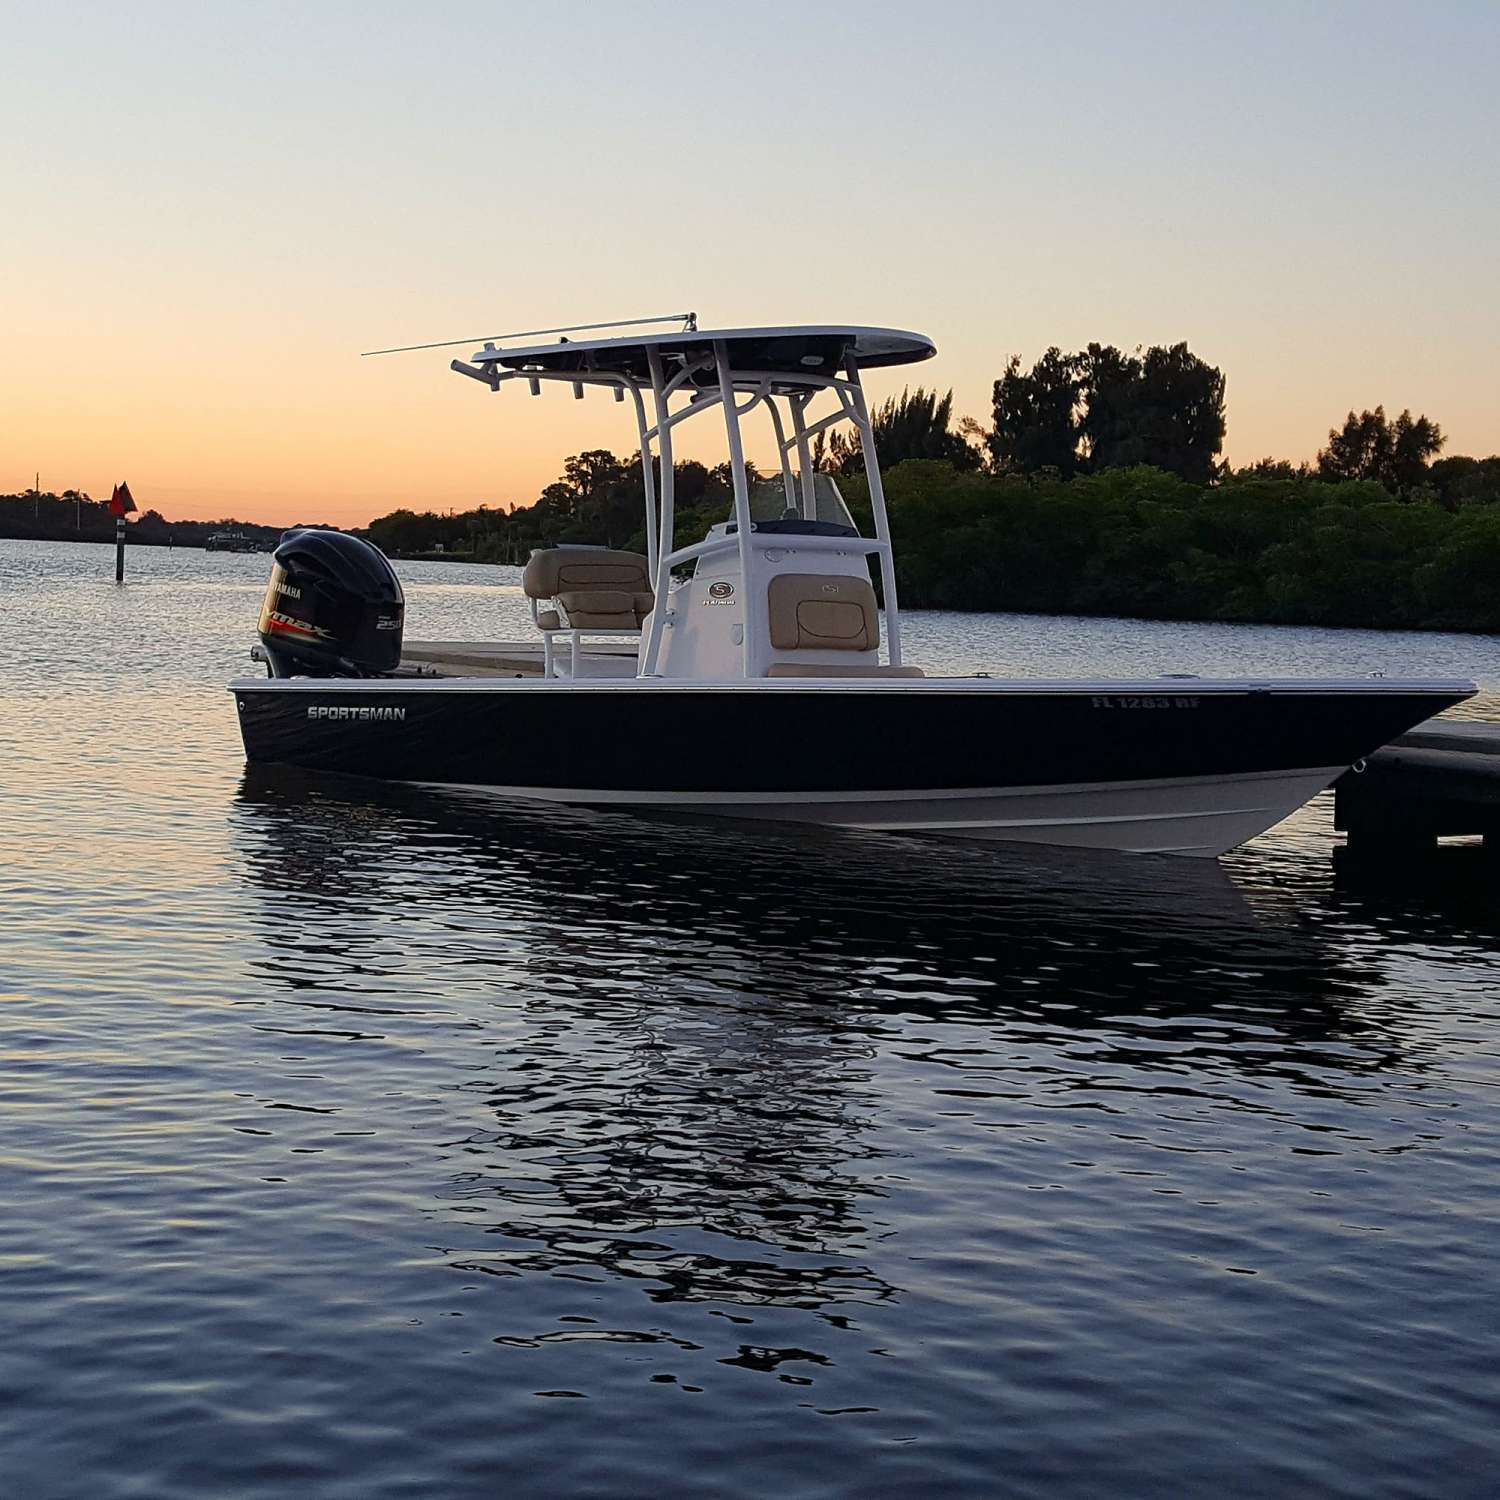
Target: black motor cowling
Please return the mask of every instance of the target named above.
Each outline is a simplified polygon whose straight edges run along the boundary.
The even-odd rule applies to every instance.
[[[273,555],[273,566],[259,621],[259,631],[273,676],[366,677],[394,671],[401,658],[404,598],[399,581],[382,551],[359,537],[332,530],[301,529],[285,532]]]

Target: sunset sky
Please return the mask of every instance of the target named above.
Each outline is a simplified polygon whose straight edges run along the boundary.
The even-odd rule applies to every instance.
[[[1351,405],[1419,409],[1442,423],[1451,453],[1500,451],[1500,4],[1379,5],[687,4],[88,4],[4,5],[5,86],[0,92],[0,492],[79,486],[98,496],[126,477],[141,504],[174,516],[357,524],[400,504],[441,509],[531,501],[572,451],[636,445],[627,409],[599,396],[490,394],[446,371],[453,350],[361,361],[366,348],[693,308],[706,326],[825,321],[887,324],[930,333],[940,351],[914,378],[956,390],[956,409],[988,422],[990,385],[1008,357],[1100,340],[1127,346],[1184,340],[1228,376],[1228,456],[1308,458]],[[874,394],[900,388],[900,375],[870,377]]]

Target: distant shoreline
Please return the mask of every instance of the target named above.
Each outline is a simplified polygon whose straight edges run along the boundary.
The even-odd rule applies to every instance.
[[[1280,620],[1234,620],[1189,614],[1131,614],[1113,610],[1013,608],[914,605],[902,603],[903,613],[948,613],[964,615],[1020,615],[1048,619],[1116,619],[1157,624],[1195,624],[1239,628],[1271,629],[1292,631],[1309,629],[1404,634],[1451,634],[1493,639],[1497,632],[1446,625],[1388,625],[1300,622]],[[389,553],[392,562],[462,563],[487,566],[521,568],[525,564],[509,563],[469,553],[443,552],[439,553]]]
[[[24,533],[8,528],[0,531],[0,541],[83,543],[112,546],[115,541],[113,531],[95,531],[64,535],[45,533]],[[154,535],[138,536],[133,527],[127,526],[126,545],[170,549],[179,547],[205,550],[205,543],[200,540],[182,540]]]
[[[1229,620],[1196,614],[1126,613],[1118,609],[967,607],[955,605],[904,604],[904,610],[911,613],[930,613],[1023,615],[1046,619],[1116,619],[1157,624],[1191,624],[1294,631],[1310,629],[1402,634],[1454,634],[1494,641],[1496,631],[1441,624],[1372,624],[1246,619]],[[518,568],[522,565],[460,552],[391,553],[392,562],[449,563]],[[21,535],[0,531],[0,541],[45,542],[84,542],[99,545],[113,545],[113,533],[63,536]],[[202,541],[135,536],[133,530],[127,530],[127,544],[170,550],[183,549],[208,550]],[[258,555],[253,553],[233,553],[229,555]]]

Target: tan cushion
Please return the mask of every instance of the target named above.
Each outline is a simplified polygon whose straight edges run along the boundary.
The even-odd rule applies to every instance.
[[[557,597],[565,616],[565,628],[605,630],[635,630],[640,627],[633,605],[634,596],[629,593],[611,590],[573,590],[560,593]]]
[[[805,649],[871,651],[878,649],[879,635],[874,589],[867,579],[837,575],[781,574],[772,579],[768,592],[771,644],[777,650]]]
[[[538,611],[536,623],[542,631],[562,629],[559,613],[554,610]]]
[[[634,597],[631,593],[614,590],[580,590],[563,590],[556,597],[570,620],[580,612],[634,615]]]
[[[567,628],[579,630],[636,631],[640,628],[634,612],[569,611]]]
[[[533,551],[523,571],[523,590],[530,599],[548,599],[568,590],[607,589],[631,593],[649,589],[651,584],[645,556],[631,552],[597,548],[558,546]]]
[[[654,609],[654,593],[649,590],[635,593],[633,597],[634,608],[637,616],[642,618]]]
[[[770,665],[767,672],[768,677],[879,677],[920,678],[925,676],[924,670],[915,666],[893,666],[874,664],[823,664],[778,662]]]

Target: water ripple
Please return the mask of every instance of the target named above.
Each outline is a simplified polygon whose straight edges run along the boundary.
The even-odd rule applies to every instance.
[[[1494,1237],[1500,1088],[1500,912],[1492,869],[1466,848],[1395,884],[1330,866],[1328,808],[1321,803],[1218,867],[838,834],[735,830],[244,770],[223,679],[242,667],[264,559],[136,552],[125,590],[106,583],[107,548],[1,544],[9,650],[0,665],[5,962],[0,977],[0,1269],[7,1293],[0,1396],[7,1493],[59,1496],[801,1496],[1271,1494],[1489,1496],[1497,1470]],[[1487,644],[1468,638],[914,615],[914,654],[994,670],[1406,671],[1485,676]],[[525,615],[512,570],[413,567],[412,633],[471,637],[519,629]]]

